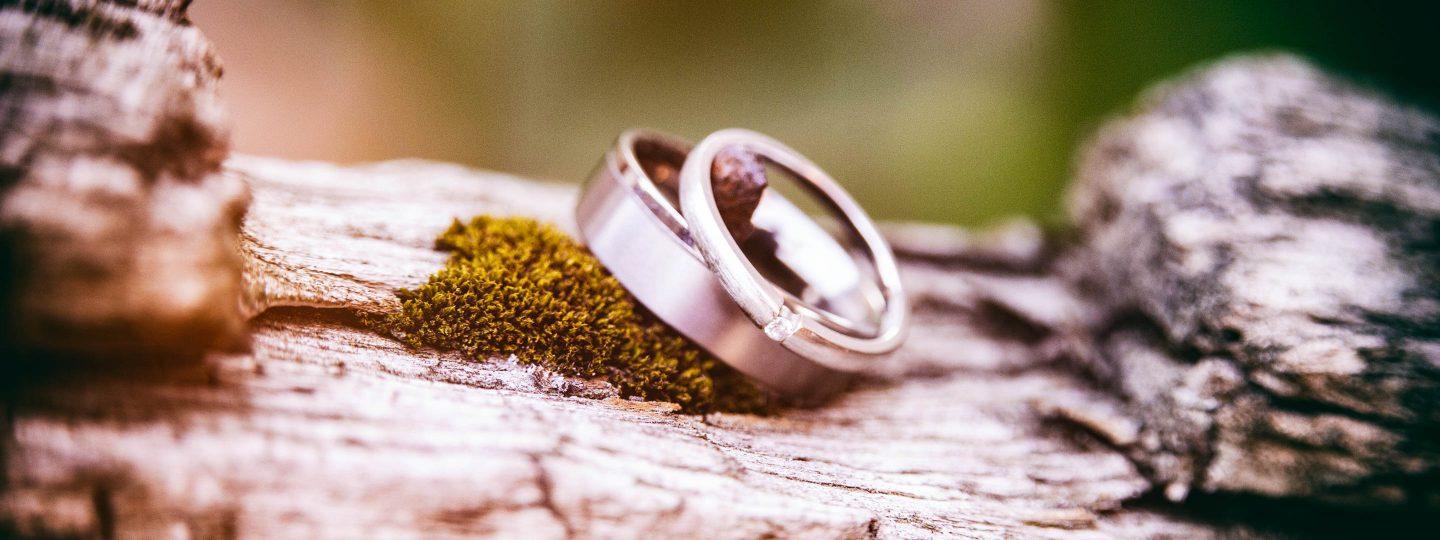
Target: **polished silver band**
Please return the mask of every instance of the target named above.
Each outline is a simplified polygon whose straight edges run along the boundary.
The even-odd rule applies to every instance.
[[[867,214],[828,174],[793,149],[767,136],[744,129],[726,129],[711,134],[692,150],[680,174],[680,208],[688,223],[692,241],[731,299],[770,337],[794,353],[834,369],[850,371],[862,369],[877,356],[895,350],[904,339],[909,312],[894,254]],[[870,303],[880,312],[878,328],[870,335],[837,329],[823,318],[795,303],[762,275],[727,229],[716,204],[711,173],[712,163],[719,152],[730,147],[741,147],[788,171],[835,213],[846,228],[852,244],[870,261],[877,287]]]
[[[799,354],[771,337],[740,307],[696,249],[689,226],[678,209],[678,193],[652,181],[645,169],[657,159],[678,172],[692,146],[682,139],[651,131],[633,130],[622,135],[600,163],[582,191],[576,215],[582,240],[615,277],[652,313],[732,367],[780,393],[803,398],[823,398],[843,388],[854,363],[828,361]],[[769,237],[773,251],[767,273],[781,272],[792,279],[776,279],[770,290],[784,302],[831,332],[863,340],[879,333],[884,316],[872,271],[857,264],[850,252],[789,201],[767,189],[751,221]],[[772,282],[756,270],[759,279]]]

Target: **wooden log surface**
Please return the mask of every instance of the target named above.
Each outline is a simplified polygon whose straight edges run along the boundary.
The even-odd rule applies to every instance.
[[[0,350],[124,357],[141,352],[199,355],[211,345],[241,338],[244,321],[232,307],[240,279],[236,238],[247,197],[244,185],[218,173],[229,152],[229,123],[217,90],[222,67],[209,41],[184,18],[188,0],[104,1],[30,0],[0,2]]]
[[[443,164],[407,161],[353,167],[236,157],[226,171],[249,182],[254,198],[243,232],[248,313],[252,314],[250,352],[211,355],[204,365],[28,372],[23,383],[7,389],[6,481],[0,516],[13,533],[29,535],[312,537],[447,537],[483,533],[534,538],[667,536],[732,538],[783,537],[1202,537],[1244,529],[1219,528],[1127,502],[1150,487],[1121,453],[1044,420],[1033,404],[1104,400],[1076,376],[1053,364],[1038,329],[1072,310],[1058,282],[1018,269],[1045,254],[1034,230],[1018,226],[985,239],[935,226],[891,228],[917,308],[913,336],[894,360],[876,368],[857,389],[820,409],[784,411],[774,416],[677,414],[670,404],[622,400],[605,383],[571,380],[505,358],[477,364],[456,354],[411,349],[358,326],[356,313],[393,307],[393,288],[420,284],[444,260],[431,243],[451,219],[483,213],[533,216],[570,229],[574,187],[530,182]]]

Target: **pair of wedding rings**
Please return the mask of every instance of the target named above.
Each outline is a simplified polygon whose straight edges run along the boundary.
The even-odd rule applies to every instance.
[[[843,389],[851,375],[898,347],[904,339],[909,313],[894,254],[866,213],[829,175],[799,153],[767,136],[740,128],[717,131],[695,146],[682,139],[655,131],[633,130],[622,134],[585,185],[575,212],[582,239],[609,271],[653,314],[727,364],[776,392],[802,399],[820,399]],[[834,235],[773,188],[763,190],[751,220],[755,233],[739,240],[729,230],[717,203],[711,169],[718,155],[729,148],[754,153],[766,167],[786,173],[828,210],[841,229]],[[656,174],[678,171],[678,184],[656,182]]]

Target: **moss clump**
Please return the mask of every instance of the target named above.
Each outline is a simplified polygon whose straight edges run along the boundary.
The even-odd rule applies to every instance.
[[[437,240],[437,247],[452,253],[446,265],[419,288],[398,290],[402,310],[375,321],[380,327],[410,345],[461,351],[476,360],[513,354],[523,362],[536,363],[563,374],[585,378],[604,377],[624,395],[675,402],[688,412],[755,412],[766,408],[768,399],[754,385],[642,310],[616,279],[580,245],[555,228],[529,219],[480,216],[465,224],[457,220]]]

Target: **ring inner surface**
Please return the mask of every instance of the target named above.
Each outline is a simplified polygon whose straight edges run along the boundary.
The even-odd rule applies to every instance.
[[[778,231],[781,243],[774,251],[782,256],[808,259],[808,272],[800,276],[812,285],[810,290],[823,296],[823,300],[801,297],[805,302],[798,306],[786,301],[791,309],[817,306],[823,309],[812,312],[823,325],[863,337],[873,337],[879,333],[886,300],[880,286],[876,262],[859,232],[837,206],[808,182],[800,180],[798,173],[762,154],[760,158],[767,167],[767,177],[772,180],[760,206],[765,207],[773,197],[775,203],[791,206],[793,210],[775,214],[756,212],[757,228]],[[784,222],[769,223],[776,216],[797,216],[805,221],[805,227]],[[754,260],[747,245],[741,244],[743,252]],[[793,230],[798,233],[784,234]]]
[[[765,164],[781,174],[770,173],[771,180],[750,220],[756,231],[744,239],[735,239],[741,250],[761,275],[783,293],[786,305],[796,312],[807,313],[835,331],[862,338],[878,336],[884,301],[877,287],[875,266],[868,253],[858,241],[859,233],[841,226],[841,234],[832,233],[776,189],[778,177],[784,176],[787,186],[803,185],[794,179],[794,173],[765,158]],[[634,158],[645,174],[638,181],[651,183],[663,197],[670,210],[679,208],[679,176],[687,151],[664,142],[639,138],[633,144]],[[805,190],[800,196],[813,202],[824,200]],[[848,223],[845,219],[833,219],[839,212],[831,209],[829,222]]]
[[[663,141],[641,138],[637,138],[632,145],[635,159],[644,173],[639,181],[648,182],[663,195],[668,206],[668,210],[678,214],[679,202],[678,195],[679,175],[689,149],[676,147]]]

